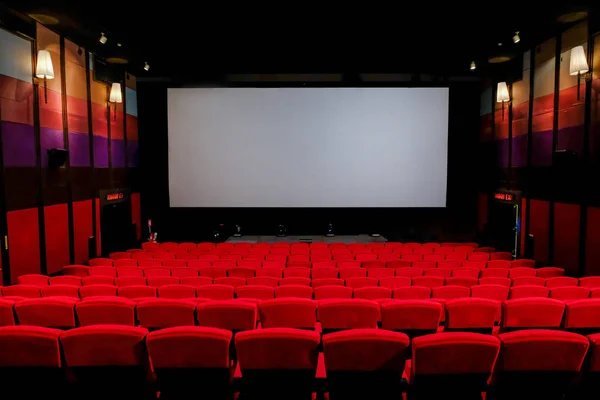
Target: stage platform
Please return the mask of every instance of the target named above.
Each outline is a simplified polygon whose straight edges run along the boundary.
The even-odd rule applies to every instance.
[[[362,234],[358,235],[341,235],[333,237],[326,237],[322,235],[303,235],[297,236],[291,235],[283,237],[271,236],[255,236],[229,237],[225,242],[232,243],[257,243],[264,242],[268,243],[287,242],[293,243],[296,242],[307,242],[305,243],[320,242],[333,243],[335,242],[348,244],[355,243],[383,243],[387,241],[385,237],[381,236],[377,237],[372,237],[366,234]]]

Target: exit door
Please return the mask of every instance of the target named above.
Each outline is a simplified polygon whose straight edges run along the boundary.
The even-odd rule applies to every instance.
[[[489,219],[488,221],[489,233],[492,244],[496,251],[511,252],[515,258],[518,254],[520,227],[520,194],[509,193],[512,196],[495,196],[490,205]]]

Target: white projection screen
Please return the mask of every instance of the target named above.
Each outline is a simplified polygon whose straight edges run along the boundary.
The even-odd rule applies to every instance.
[[[168,150],[170,207],[446,207],[449,88],[170,88],[168,92]]]

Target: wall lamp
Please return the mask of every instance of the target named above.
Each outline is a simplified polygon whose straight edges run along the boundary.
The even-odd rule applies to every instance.
[[[583,76],[584,80],[588,81],[591,80],[591,73],[589,73],[589,68],[587,60],[583,46],[579,45],[571,49],[570,64],[570,75],[577,75],[577,100],[580,100],[580,87],[581,77]]]
[[[122,103],[122,95],[121,84],[119,83],[112,83],[112,84],[109,97],[109,103],[114,103],[114,119],[116,122],[116,116],[117,112],[116,105],[118,103]]]
[[[39,50],[37,58],[36,73],[36,79],[43,79],[44,83],[44,95],[45,103],[48,103],[47,96],[47,80],[55,78],[51,56],[49,50]],[[40,84],[37,81],[36,84]]]
[[[507,83],[505,82],[499,82],[497,85],[497,101],[498,103],[502,103],[502,118],[504,121],[504,104],[509,102],[511,101],[510,96],[508,89]]]

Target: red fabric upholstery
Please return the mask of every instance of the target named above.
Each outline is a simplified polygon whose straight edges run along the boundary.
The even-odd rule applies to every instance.
[[[212,285],[202,286],[196,288],[196,293],[197,297],[215,300],[229,300],[234,298],[234,293],[235,287],[227,285],[214,284]]]
[[[387,268],[398,269],[408,268],[411,267],[411,261],[409,260],[401,259],[403,260],[398,260],[388,261],[386,265]]]
[[[550,289],[545,287],[533,285],[524,285],[522,286],[512,287],[510,290],[510,299],[518,299],[532,297],[548,297],[549,295]]]
[[[404,268],[402,269],[396,269],[396,276],[401,277],[406,277],[410,278],[419,277],[423,276],[424,271],[422,269],[418,268]]]
[[[593,373],[597,373],[600,372],[600,333],[596,333],[588,336],[590,343],[590,350],[591,355],[588,370]]]
[[[545,282],[545,286],[550,288],[559,287],[573,286],[577,286],[579,285],[579,281],[577,278],[560,276],[562,277],[555,277],[547,278]],[[539,279],[543,279],[545,278],[541,278]]]
[[[461,266],[462,264],[462,268],[471,268],[476,269],[481,271],[482,270],[486,269],[487,265],[487,263],[482,261],[462,261]],[[457,267],[452,267],[455,268]]]
[[[120,287],[123,286],[130,286],[137,285],[146,286],[147,284],[147,278],[143,277],[125,276],[127,277],[119,277],[115,278],[114,283],[115,285]]]
[[[535,277],[537,273],[536,269],[530,268],[525,268],[522,267],[518,268],[512,268],[509,272],[509,277],[513,279],[515,278],[528,277]]]
[[[365,287],[377,286],[378,284],[378,279],[374,278],[362,277],[358,277],[356,278],[350,278],[346,279],[345,284],[345,286],[350,287],[354,289]]]
[[[309,268],[305,268],[294,267],[290,268],[286,268],[283,272],[283,277],[288,278],[295,277],[306,278],[310,278],[311,274],[311,269]]]
[[[89,275],[89,271],[90,267],[79,265],[70,265],[62,268],[62,270],[63,274],[71,276],[84,277],[90,276]]]
[[[19,284],[35,286],[41,287],[44,286],[48,286],[49,282],[48,276],[36,274],[25,274],[27,275],[22,275],[17,278]]]
[[[485,298],[494,300],[503,301],[508,299],[509,291],[509,287],[500,285],[478,285],[471,287],[471,297]]]
[[[509,269],[497,268],[493,268],[495,269],[490,269],[482,270],[480,274],[481,279],[482,278],[508,278],[510,270]]]
[[[9,286],[3,288],[2,291],[4,296],[16,296],[28,298],[38,298],[41,296],[41,292],[39,286],[20,284]]]
[[[49,297],[56,296],[67,297],[71,297],[79,300],[79,290],[82,286],[68,285],[55,285],[57,284],[41,288],[41,293],[42,297]]]
[[[116,279],[112,277],[100,276],[90,276],[86,277],[82,277],[82,284],[83,286],[94,285],[113,285],[115,284],[114,279]]]
[[[426,287],[433,288],[444,285],[444,278],[440,277],[430,276],[425,276],[421,277],[416,277],[412,278],[412,285],[415,286],[421,286]]]
[[[219,278],[215,278],[214,280],[214,284],[225,285],[231,286],[235,288],[246,285],[246,279],[241,277],[223,277]]]
[[[565,316],[564,325],[565,329],[588,329],[600,331],[600,299],[582,299],[577,301],[567,302]]]
[[[294,297],[301,298],[312,299],[313,295],[313,290],[311,287],[299,285],[288,285],[275,288],[275,298],[285,298]],[[337,286],[334,288],[338,288]]]
[[[434,287],[432,290],[431,295],[432,298],[437,298],[447,300],[466,297],[470,297],[470,290],[468,287],[460,286],[442,286],[438,287]]]
[[[199,272],[195,269],[185,267],[187,268],[172,268],[171,271],[171,275],[174,277],[182,278],[189,277],[197,277]]]
[[[31,299],[21,301],[15,304],[15,311],[20,325],[30,325],[54,328],[72,328],[76,326],[74,309],[77,299],[62,297],[47,297],[49,298]]]
[[[536,263],[535,260],[529,259],[516,259],[518,260],[513,260],[511,263],[511,268],[523,267],[534,268]]]
[[[471,298],[467,297],[445,301],[446,315],[446,329],[451,330],[483,330],[491,332],[501,312],[501,301],[479,298]]]
[[[568,300],[572,300],[587,299],[590,295],[590,289],[585,287],[571,286],[564,287],[555,287],[550,290],[550,298],[564,301]]]
[[[157,288],[158,298],[179,299],[192,298],[196,296],[196,289],[194,286],[181,284],[176,284],[172,285],[168,285],[160,286]]]
[[[116,277],[116,270],[114,267],[102,266],[95,266],[97,267],[93,267],[89,268],[88,272],[90,276],[100,276],[109,277],[113,278]]]
[[[392,277],[395,275],[395,271],[393,269],[383,268],[372,268],[374,269],[369,269],[367,272],[367,276],[371,278],[379,279]]]
[[[367,275],[368,270],[367,270],[363,268],[345,268],[347,269],[343,269],[339,270],[339,277],[344,280],[352,278],[358,278],[360,277],[365,278]],[[393,270],[389,270],[393,273],[395,271]]]
[[[4,299],[0,297],[0,327],[5,326],[11,326],[15,325],[14,306],[16,302],[14,300]]]
[[[80,297],[83,299],[90,297],[101,296],[117,296],[117,287],[113,285],[97,284],[99,285],[82,286],[79,290]]]
[[[495,261],[491,261],[487,262],[487,269],[507,269],[507,270],[511,268],[511,263],[510,261],[498,260],[493,260]]]
[[[226,277],[227,275],[227,270],[226,268],[218,267],[208,267],[210,268],[205,268],[199,269],[199,274],[200,276],[209,277],[213,279],[222,278]]]
[[[413,261],[412,266],[413,268],[417,268],[425,270],[428,269],[435,269],[437,266],[436,262],[432,261]],[[405,257],[402,258],[405,259]]]
[[[579,285],[582,286],[590,288],[596,288],[600,287],[600,277],[595,276],[593,277],[584,277],[579,279]]]
[[[565,272],[563,268],[551,267],[545,267],[537,269],[537,276],[541,278],[548,278],[564,276]]]
[[[491,253],[490,258],[492,260],[501,260],[512,261],[513,257],[512,258],[512,253],[508,252],[493,252],[495,253]]]
[[[133,267],[137,268],[138,266],[138,261],[133,259],[118,259],[120,260],[115,260],[113,263],[113,267],[122,268]]]
[[[129,299],[148,297],[156,297],[157,293],[155,287],[147,286],[136,285],[132,286],[118,287],[118,295],[122,297],[131,298]]]
[[[109,324],[135,326],[135,309],[136,303],[128,299],[120,297],[104,297],[98,296],[87,299],[76,304],[75,309],[80,326],[99,325],[104,325]]]
[[[311,280],[308,278],[297,278],[293,277],[295,278],[284,278],[280,280],[279,284],[280,286],[289,285],[300,285],[311,286]],[[338,279],[325,279],[323,280],[317,280],[312,282],[314,287],[316,281],[317,282],[322,281],[328,281],[326,282],[333,281],[331,282],[341,281],[343,286],[343,281]],[[334,284],[336,283],[331,283]]]
[[[349,287],[335,285],[333,286],[329,286],[314,287],[314,296],[315,300],[334,299],[348,299],[352,298],[353,294],[353,289]]]
[[[443,305],[437,302],[426,300],[393,300],[381,304],[381,325],[382,329],[399,331],[408,330],[437,330],[442,317]]]
[[[261,268],[255,271],[256,275],[256,277],[267,277],[274,278],[280,280],[283,275],[286,271],[279,268]],[[298,268],[301,269],[306,269],[311,270],[308,268]],[[249,278],[247,279],[251,279],[253,278]]]
[[[408,336],[402,333],[373,329],[355,329],[353,330],[331,333],[323,336],[323,348],[327,371],[375,371],[390,370],[397,371],[400,376],[404,368],[406,352],[410,342]]]
[[[328,300],[323,300],[319,301],[319,316],[323,330],[334,330],[364,328],[376,328],[379,315],[379,304],[373,301],[360,299],[332,299]]]
[[[144,276],[149,277],[168,277],[171,275],[170,270],[171,269],[165,268],[143,268]]]
[[[274,277],[264,276],[260,276],[262,277],[248,278],[245,284],[250,285],[255,285],[266,286],[270,287],[275,288],[278,286],[279,279]]]
[[[22,326],[6,326],[0,327],[0,368],[5,367],[50,367],[61,368],[61,353],[59,343],[59,338],[62,332],[61,330],[42,327],[21,325]]]
[[[168,328],[149,333],[146,340],[149,354],[154,368],[229,368],[230,364],[229,350],[232,333],[228,330],[206,327],[185,326]]]
[[[255,270],[250,268],[246,268],[239,267],[235,268],[231,268],[227,269],[227,273],[229,277],[238,277],[244,279],[251,278],[255,277]]]
[[[90,267],[101,266],[108,266],[112,267],[113,265],[113,261],[112,259],[104,258],[93,258],[95,259],[90,259],[89,262]],[[143,254],[147,254],[145,253],[140,253]],[[137,256],[136,259],[138,259]]]
[[[452,277],[450,278],[446,278],[445,283],[449,286],[463,286],[469,288],[478,284],[478,279],[473,277]]]
[[[299,298],[285,298],[281,299],[267,300],[259,303],[260,322],[263,328],[305,328],[314,329],[316,326],[316,320],[317,302],[312,300]]]
[[[471,268],[467,267],[465,268],[461,268],[457,267],[452,269],[452,277],[457,278],[462,278],[466,277],[471,278],[475,278],[475,279],[479,278],[480,270],[476,268]]]
[[[317,288],[323,286],[333,286],[331,285],[345,286],[345,281],[342,279],[318,279],[312,281],[312,285],[313,288]],[[285,278],[281,281],[280,282],[280,286],[287,280],[292,278]],[[307,285],[311,285],[311,283],[308,279]],[[303,279],[301,278],[293,278],[295,279]],[[287,282],[285,282],[285,284],[290,284]],[[293,283],[296,284],[300,284],[298,283]]]
[[[354,289],[354,298],[361,299],[373,300],[386,299],[392,299],[392,290],[388,288],[375,286],[367,286],[363,287]]]
[[[327,267],[319,268],[315,269],[313,264],[313,268],[311,272],[312,279],[321,279],[338,278],[338,269],[336,268],[331,268]]]
[[[231,300],[226,301],[208,302],[196,305],[196,314],[199,325],[204,326],[225,329],[232,331],[250,330],[255,329],[257,318],[257,304]]]
[[[134,267],[118,267],[116,268],[117,276],[120,277],[143,277],[144,273],[143,269],[136,266]],[[124,261],[129,261],[127,260],[121,260]]]
[[[480,278],[479,281],[479,285],[500,285],[508,287],[510,287],[512,283],[512,280],[508,278]],[[517,278],[520,279],[524,279],[522,278]]]
[[[200,287],[208,285],[212,285],[213,281],[213,279],[209,277],[202,277],[198,276],[200,277],[187,277],[181,278],[180,283],[180,284],[187,285],[195,287]]]
[[[249,299],[266,300],[273,299],[275,296],[274,292],[274,288],[270,286],[254,285],[248,285],[236,288],[236,297],[241,299],[245,298]]]
[[[411,285],[411,279],[407,277],[391,277],[387,278],[380,278],[379,281],[379,286],[382,287],[391,289],[395,289],[403,287],[406,287]]]
[[[421,286],[412,286],[408,287],[404,287],[393,290],[393,298],[396,299],[406,300],[421,299],[429,299],[431,296],[431,290],[429,287]]]
[[[179,326],[191,326],[195,325],[195,319],[194,314],[196,305],[190,301],[177,299],[166,299],[156,298],[158,299],[144,300],[137,304],[137,314],[140,325],[145,328],[150,329],[156,329]]]
[[[512,329],[535,328],[539,327],[548,328],[560,328],[562,319],[565,308],[565,304],[561,301],[547,298],[535,298],[527,298],[508,300],[503,304],[503,308],[502,329]]]

